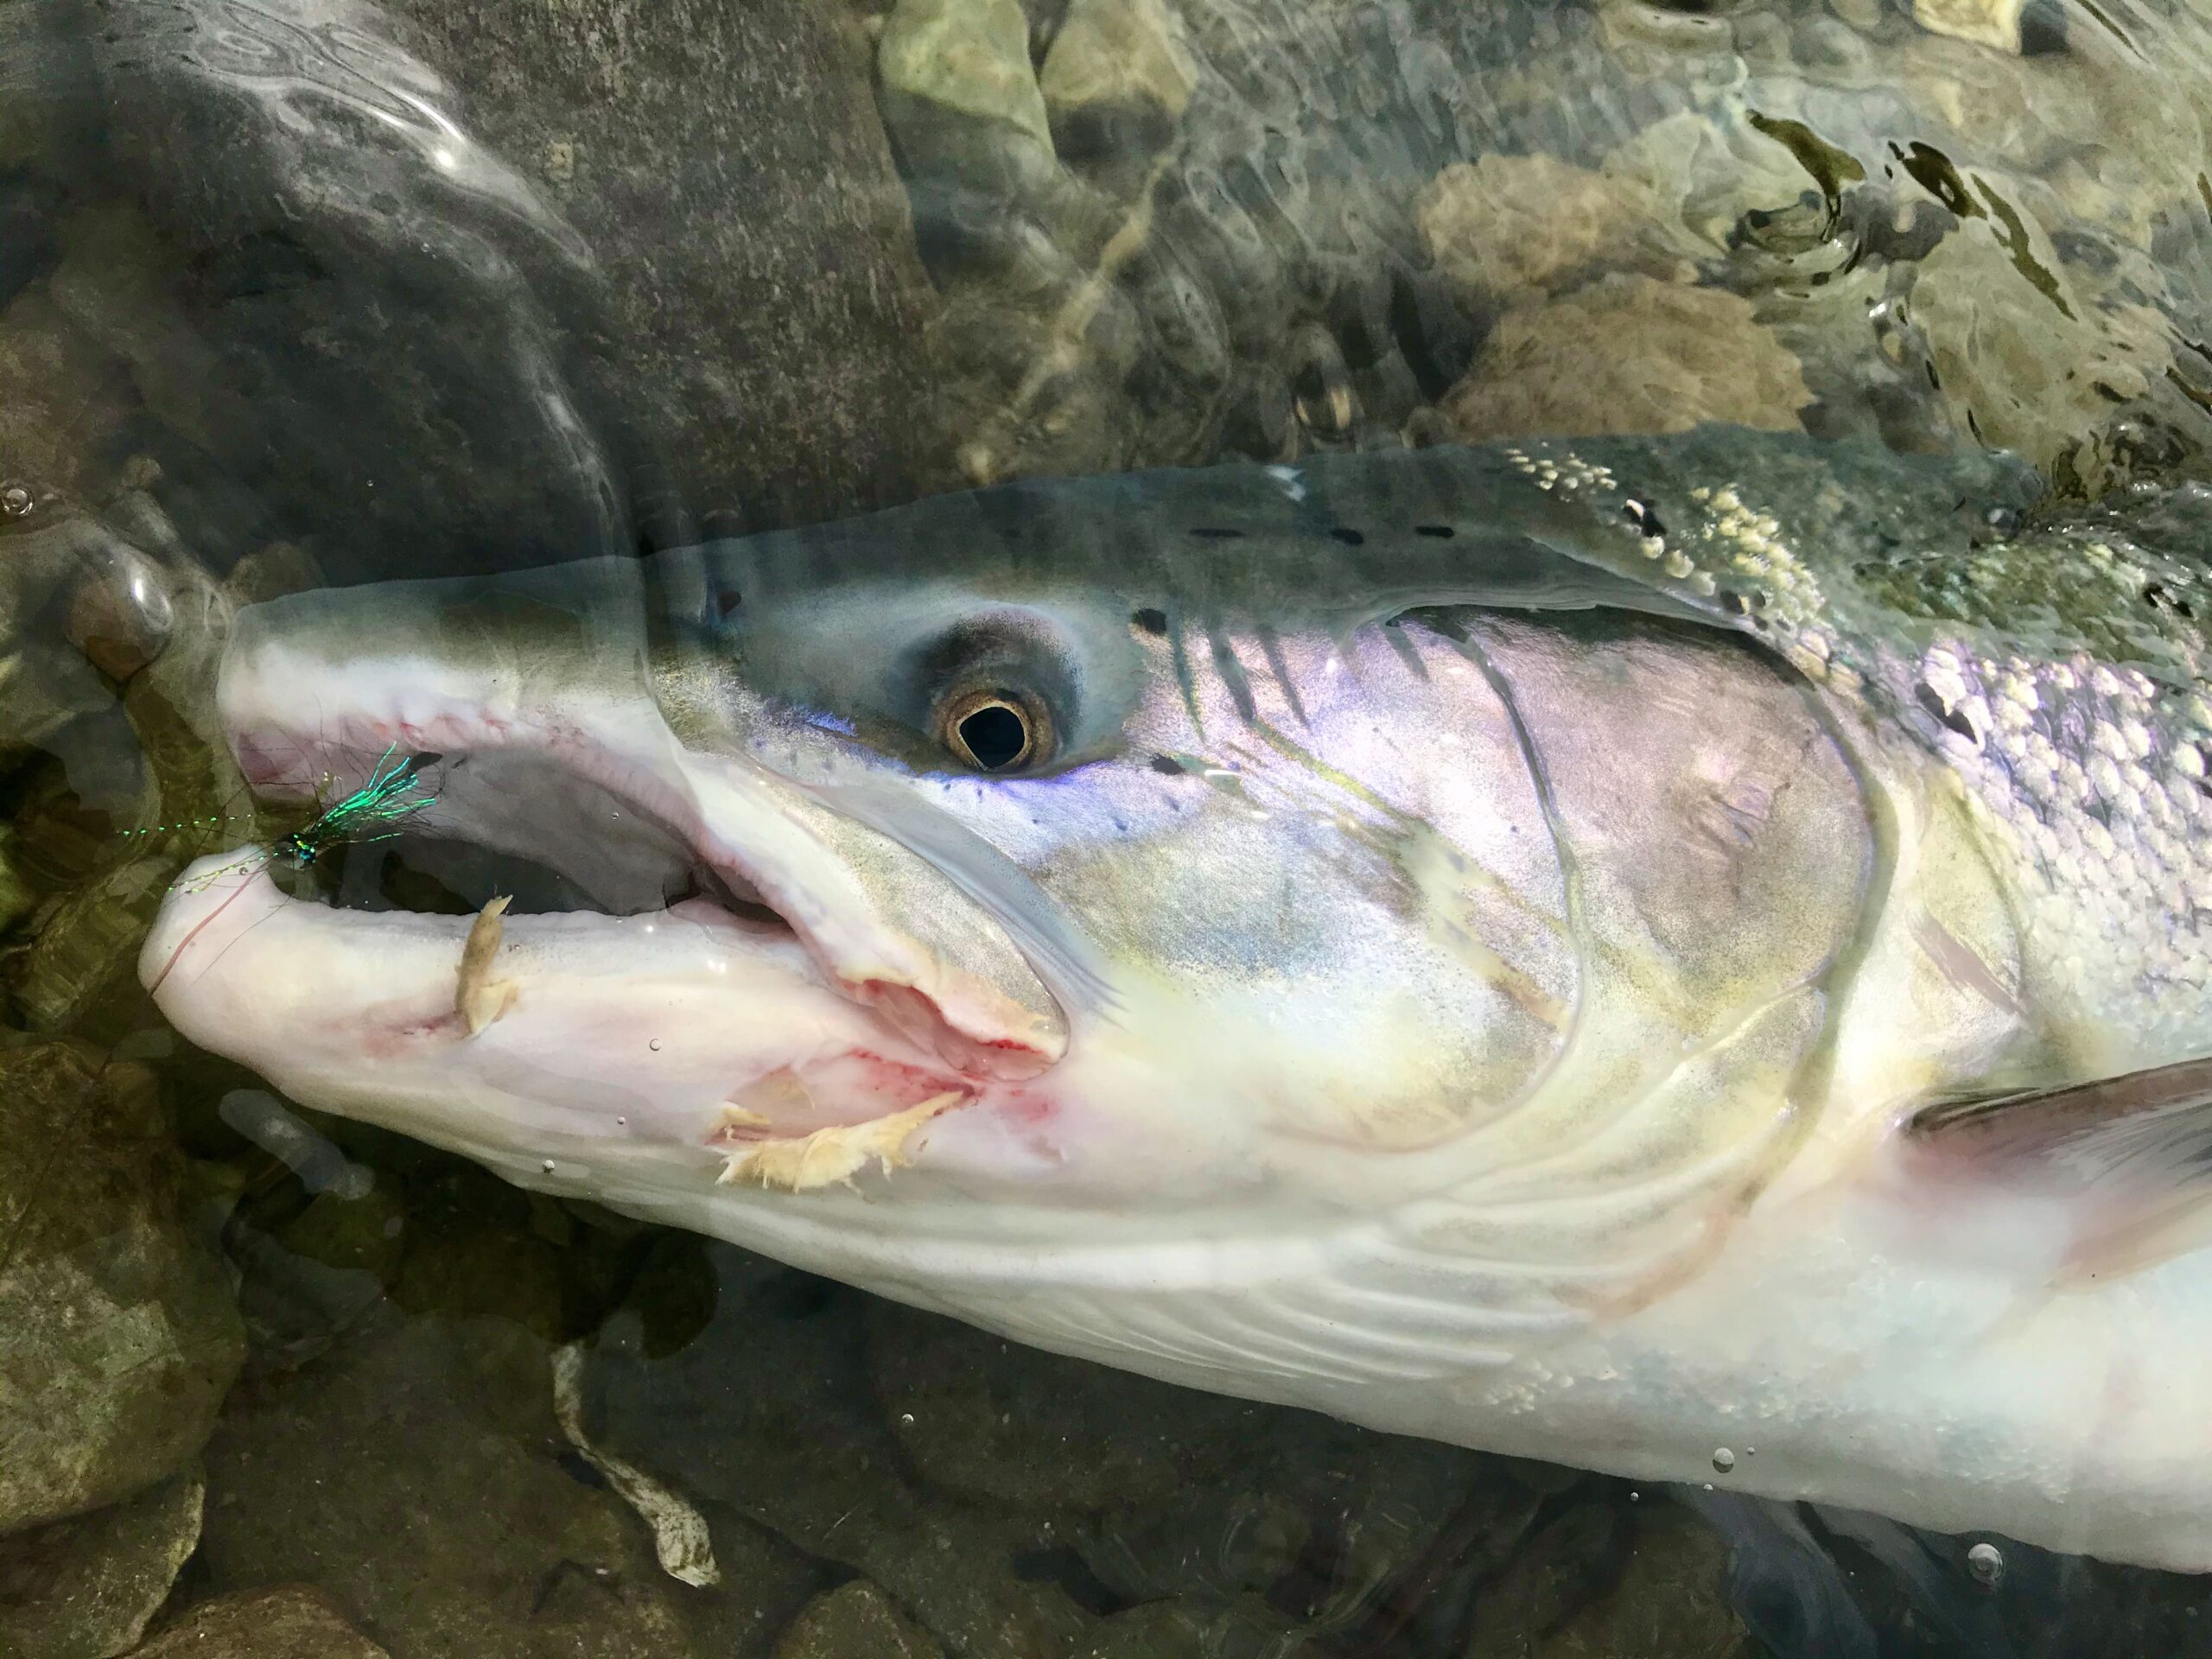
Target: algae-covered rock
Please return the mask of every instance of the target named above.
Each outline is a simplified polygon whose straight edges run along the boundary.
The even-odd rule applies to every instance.
[[[0,824],[0,936],[10,931],[37,906],[38,894],[26,880],[19,861],[16,833],[11,824]]]
[[[88,884],[67,894],[51,913],[41,918],[35,938],[26,951],[9,964],[10,986],[28,1022],[44,1031],[79,1030],[86,1016],[103,1012],[112,1014],[137,1001],[135,976],[137,956],[178,868],[175,859],[150,854],[108,868]]]
[[[10,1659],[111,1659],[130,1649],[168,1596],[176,1575],[199,1540],[204,1488],[197,1474],[176,1477],[124,1502],[79,1517],[0,1538],[0,1654]]]
[[[1812,401],[1796,359],[1755,322],[1751,302],[1719,289],[1679,287],[1643,276],[1615,276],[1546,305],[1515,310],[1503,317],[1467,376],[1441,400],[1440,409],[1459,437],[1470,443],[1536,434],[1560,436],[1685,431],[1710,420],[1777,431],[1798,429],[1800,410]]]
[[[1933,32],[2021,56],[2063,51],[2066,39],[2065,9],[2059,0],[1910,0],[1908,10],[1916,22]]]
[[[942,1659],[943,1650],[937,1643],[904,1615],[877,1586],[856,1579],[811,1601],[779,1638],[774,1659]]]
[[[97,458],[134,412],[134,401],[118,360],[58,305],[47,281],[33,281],[0,308],[0,481],[67,493],[87,493]],[[0,513],[0,528],[16,517]],[[35,514],[21,520],[28,529],[35,521]]]
[[[304,1588],[287,1587],[225,1596],[194,1606],[133,1650],[130,1659],[390,1659],[385,1650],[353,1629],[322,1595]]]
[[[122,1499],[185,1466],[202,1446],[240,1358],[241,1334],[226,1276],[212,1249],[187,1225],[183,1162],[173,1147],[153,1074],[132,1062],[101,1065],[79,1048],[41,1042],[0,1051],[0,1534],[84,1513]]]

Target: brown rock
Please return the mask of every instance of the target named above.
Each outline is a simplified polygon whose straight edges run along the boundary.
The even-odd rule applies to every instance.
[[[814,1599],[800,1613],[779,1639],[775,1650],[776,1659],[942,1659],[942,1648],[922,1630],[905,1617],[880,1587],[857,1579]]]
[[[1754,321],[1751,302],[1723,290],[1675,286],[1638,276],[1613,276],[1561,300],[1509,312],[1500,321],[1467,377],[1445,396],[1440,406],[1459,437],[1471,442],[1524,435],[1576,436],[1614,433],[1655,434],[1684,431],[1709,420],[1770,430],[1797,429],[1798,410],[1811,401],[1796,359]]]
[[[229,1595],[197,1605],[132,1652],[130,1659],[390,1659],[385,1649],[353,1630],[320,1593],[306,1588],[285,1587]]]
[[[1455,284],[1471,296],[1497,300],[1528,290],[1556,291],[1599,270],[1635,258],[1639,250],[1638,230],[1661,209],[1661,200],[1644,181],[1585,168],[1546,154],[1497,154],[1446,168],[1424,189],[1415,205],[1416,219],[1426,246]]]
[[[9,1659],[109,1659],[131,1647],[170,1592],[175,1576],[200,1535],[203,1483],[194,1475],[176,1478],[114,1506],[0,1540],[0,1652]]]
[[[119,1501],[187,1465],[203,1444],[241,1356],[239,1324],[220,1263],[186,1224],[185,1173],[150,1071],[123,1062],[105,1068],[76,1046],[48,1042],[0,1053],[0,1534],[71,1516]]]
[[[71,595],[65,620],[65,632],[94,665],[115,680],[124,681],[152,662],[168,641],[175,615],[163,575],[152,561],[118,544],[103,569],[86,573]]]

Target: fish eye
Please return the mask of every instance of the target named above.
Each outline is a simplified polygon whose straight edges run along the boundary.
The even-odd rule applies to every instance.
[[[1024,695],[999,687],[969,691],[947,700],[939,715],[939,736],[947,749],[961,762],[982,772],[1004,772],[1041,763],[1051,755],[1052,727],[1040,707]]]

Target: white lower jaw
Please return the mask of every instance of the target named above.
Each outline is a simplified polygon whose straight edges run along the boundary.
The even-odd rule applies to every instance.
[[[824,1081],[815,1092],[781,1090],[778,1134],[874,1116],[964,1083],[830,986],[798,941],[741,923],[704,902],[628,918],[588,912],[510,917],[490,974],[516,988],[504,1014],[472,1035],[456,1013],[454,992],[469,917],[340,911],[288,897],[244,854],[203,860],[181,877],[141,955],[141,975],[163,1013],[188,1039],[251,1066],[294,1098],[454,1147],[509,1172],[556,1173],[585,1188],[616,1164],[675,1156],[711,1185],[721,1157],[710,1143],[747,1090],[779,1071]]]

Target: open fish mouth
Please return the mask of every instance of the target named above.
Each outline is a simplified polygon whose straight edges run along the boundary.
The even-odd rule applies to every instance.
[[[957,962],[895,915],[823,835],[835,815],[745,758],[687,749],[645,695],[569,688],[525,700],[423,659],[347,660],[264,644],[226,660],[219,703],[244,779],[264,800],[314,806],[410,758],[422,808],[302,860],[250,849],[200,861],[180,878],[142,956],[141,976],[184,1034],[255,1065],[293,1096],[450,1143],[505,1164],[518,1141],[559,1154],[639,1135],[722,1152],[732,1173],[793,1188],[850,1176],[862,1154],[889,1160],[931,1119],[1045,1071],[1065,1053],[1065,1032],[1041,986],[1025,1002]]]

